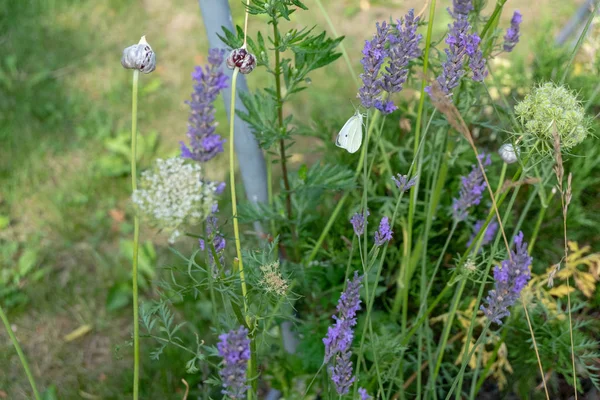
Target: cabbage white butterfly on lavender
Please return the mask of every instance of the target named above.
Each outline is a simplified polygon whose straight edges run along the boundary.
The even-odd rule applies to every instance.
[[[336,146],[346,149],[350,153],[355,153],[360,147],[362,143],[362,138],[363,116],[357,110],[353,116],[349,118],[340,131],[336,139]]]

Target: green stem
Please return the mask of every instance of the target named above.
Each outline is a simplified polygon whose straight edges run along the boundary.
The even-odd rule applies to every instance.
[[[480,36],[482,41],[484,40],[490,28],[502,10],[503,7],[507,0],[498,0],[496,4],[495,8],[492,14],[485,25],[482,31]]]
[[[138,277],[139,230],[139,218],[137,214],[134,217],[134,230],[133,249],[132,272],[133,310],[134,338],[134,367],[133,400],[139,399],[139,364],[140,354],[139,331],[139,314]],[[135,69],[133,73],[132,96],[132,117],[131,140],[131,176],[132,194],[137,190],[137,112],[139,71]]]
[[[281,94],[281,70],[279,44],[279,36],[277,20],[278,19],[274,18],[272,20],[274,36],[273,45],[274,43],[275,61],[275,68],[274,72],[277,98],[278,126],[280,132],[283,128],[283,102]],[[288,219],[291,224],[292,216],[291,189],[288,176],[286,155],[285,150],[285,142],[283,138],[279,140],[280,161],[285,189],[286,191],[286,204]],[[295,237],[295,230],[290,224],[290,228],[294,237]]]
[[[482,340],[486,335],[490,325],[489,320],[484,327],[478,339],[472,349],[462,363],[461,368],[457,376],[460,377],[464,374],[465,369],[469,359],[470,359],[476,350],[479,345],[481,344]],[[446,400],[449,400],[453,393],[457,385],[459,378],[454,380],[454,381],[446,397]]]
[[[232,75],[231,85],[232,97],[231,95],[230,116],[229,149],[229,164],[232,211],[236,252],[238,260],[238,267],[242,291],[242,295],[246,324],[250,331],[251,346],[251,351],[249,363],[249,376],[253,378],[251,381],[252,389],[248,394],[248,398],[251,399],[257,391],[257,383],[258,369],[256,355],[256,347],[254,334],[252,332],[252,323],[247,302],[247,287],[246,283],[242,257],[237,210],[237,205],[235,179],[235,163],[234,140],[235,110],[237,77],[240,69],[236,67]]]
[[[39,400],[41,399],[33,376],[30,370],[28,363],[19,343],[11,327],[7,317],[1,305],[0,306],[0,318],[3,322],[6,330],[15,349],[17,353],[23,368],[26,374],[34,394],[35,400]]]
[[[273,206],[273,195],[272,172],[272,163],[271,156],[267,151],[266,158],[267,180],[268,203],[271,209]],[[275,226],[275,222],[273,219],[270,220],[271,234],[274,239],[277,235],[277,231]]]
[[[420,141],[425,101],[426,96],[425,92],[425,88],[427,84],[427,75],[429,64],[429,57],[433,32],[433,28],[436,4],[436,0],[432,0],[430,4],[426,39],[425,44],[423,68],[419,102],[415,129],[414,144],[413,152],[414,152],[417,172],[421,170],[422,160],[422,154],[419,154],[418,149],[420,145]],[[406,251],[404,255],[402,263],[404,271],[403,275],[402,290],[403,295],[408,292],[408,267],[411,261],[412,243],[412,233],[415,214],[420,183],[420,177],[416,176],[416,183],[410,190],[408,216],[407,221],[406,246],[405,244]],[[405,307],[403,304],[402,333],[406,332]]]

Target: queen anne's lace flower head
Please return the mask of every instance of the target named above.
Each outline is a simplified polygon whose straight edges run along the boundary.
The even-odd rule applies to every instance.
[[[583,141],[590,134],[584,108],[577,99],[576,95],[564,86],[559,86],[549,82],[535,88],[520,102],[514,108],[516,116],[523,126],[523,133],[516,133],[515,142],[520,141],[526,147],[532,148],[543,154],[554,152],[554,130],[555,128],[560,139],[560,147],[564,150],[569,150]]]
[[[248,337],[248,330],[244,327],[240,326],[238,329],[219,335],[220,342],[216,345],[220,355],[223,359],[223,367],[219,373],[221,377],[223,388],[222,393],[232,399],[245,399],[245,394],[249,387],[247,384],[247,379],[246,375],[248,362],[250,358],[250,341]]]
[[[178,229],[185,224],[194,224],[205,220],[211,213],[215,201],[216,183],[202,181],[202,168],[196,164],[185,164],[183,159],[177,157],[165,160],[157,159],[153,168],[142,173],[139,188],[132,194],[132,200],[140,214],[145,217],[157,228],[172,231],[171,242],[180,234]]]

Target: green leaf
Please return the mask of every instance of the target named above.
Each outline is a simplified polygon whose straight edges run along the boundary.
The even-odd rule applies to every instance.
[[[112,286],[109,290],[106,301],[106,309],[109,311],[115,311],[123,308],[129,305],[132,296],[131,294],[131,290],[128,284],[122,282]]]

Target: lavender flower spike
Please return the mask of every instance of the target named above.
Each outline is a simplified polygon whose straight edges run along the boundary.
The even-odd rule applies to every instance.
[[[385,45],[388,39],[388,33],[389,27],[384,21],[381,25],[377,23],[377,31],[371,41],[365,41],[365,45],[362,52],[363,56],[361,63],[365,71],[360,76],[363,84],[358,93],[357,97],[360,98],[362,105],[366,108],[371,108],[375,106],[377,100],[381,103],[381,99],[379,97],[381,93],[382,80],[378,77],[379,71],[384,61],[388,54]],[[385,104],[379,104],[380,107],[385,108]]]
[[[479,204],[483,196],[483,193],[486,187],[486,183],[482,172],[476,163],[467,177],[463,176],[461,178],[462,183],[460,191],[459,198],[454,198],[452,209],[453,209],[453,217],[457,223],[458,222],[465,220],[471,207]],[[484,167],[491,164],[491,156],[484,153],[480,153],[479,158]]]
[[[416,177],[414,177],[409,180],[407,175],[396,174],[396,177],[392,176],[392,179],[395,183],[398,189],[402,192],[406,192],[412,187],[416,184]]]
[[[361,236],[364,232],[364,228],[366,224],[366,219],[370,214],[370,213],[367,209],[364,214],[359,213],[355,213],[351,218],[350,221],[353,227],[354,232],[357,236]]]
[[[352,328],[356,325],[356,314],[360,307],[361,302],[359,293],[361,286],[362,278],[356,271],[352,281],[348,280],[346,290],[342,293],[337,306],[338,315],[333,317],[336,322],[335,325],[329,327],[327,335],[323,340],[325,347],[325,355],[324,362],[328,363],[335,355],[349,350],[353,337],[353,332]]]
[[[453,0],[453,11],[449,13],[455,18],[463,17],[467,17],[469,13],[469,12],[473,10],[472,0]]]
[[[527,243],[523,241],[523,233],[521,231],[514,239],[516,251],[511,251],[511,258],[507,260],[502,261],[501,267],[495,266],[494,271],[495,288],[490,291],[486,300],[487,306],[482,305],[480,308],[489,319],[498,324],[502,324],[502,319],[510,314],[509,308],[516,302],[519,297],[521,292],[531,278],[529,267],[533,259],[529,255],[527,251]]]
[[[325,354],[324,363],[328,363],[328,369],[337,392],[341,395],[348,393],[349,388],[355,380],[352,364],[350,358],[352,354],[350,350],[354,335],[353,328],[356,324],[356,314],[360,307],[360,292],[362,277],[355,272],[353,279],[347,281],[347,288],[342,294],[338,302],[337,308],[338,314],[332,318],[336,321],[335,325],[329,327],[327,335],[323,340],[325,347]]]
[[[494,238],[498,229],[498,223],[494,218],[487,227],[483,235],[483,239],[481,243],[481,247],[491,242]],[[485,223],[485,220],[478,220],[473,227],[473,232],[467,244],[467,247],[470,247],[479,232],[483,227]]]
[[[470,51],[473,45],[473,40],[469,40],[468,32],[470,28],[467,18],[461,14],[456,14],[458,18],[449,27],[449,32],[445,42],[450,46],[445,51],[448,59],[442,64],[442,72],[437,79],[441,89],[446,95],[450,95],[452,90],[458,85],[460,80],[465,73],[464,66],[464,60],[467,53],[467,47]]]
[[[511,27],[507,29],[506,33],[504,37],[504,45],[503,47],[505,52],[511,52],[519,40],[520,34],[520,25],[522,21],[522,15],[517,9],[512,16],[511,23]]]
[[[381,246],[385,243],[390,241],[392,238],[393,232],[389,225],[389,221],[388,217],[383,217],[381,220],[380,225],[378,230],[375,234],[375,242],[376,246]]]
[[[246,376],[248,360],[250,359],[250,341],[248,337],[248,330],[241,325],[237,330],[233,330],[228,333],[222,334],[219,337],[220,341],[217,345],[218,351],[223,359],[223,367],[219,373],[221,377],[223,386],[222,394],[228,396],[232,399],[245,399],[245,394],[249,387],[246,383]]]
[[[410,60],[420,56],[422,51],[418,48],[422,35],[416,33],[419,21],[419,17],[414,17],[414,9],[410,9],[403,21],[398,19],[396,29],[388,37],[390,44],[390,61],[383,74],[382,88],[389,93],[395,93],[401,91],[408,75],[408,65]]]
[[[191,77],[196,81],[191,101],[187,101],[191,110],[187,135],[190,140],[189,147],[181,141],[181,157],[192,159],[199,162],[205,162],[213,158],[219,153],[223,152],[223,146],[224,140],[215,132],[216,128],[214,103],[220,91],[228,87],[227,77],[220,69],[224,56],[223,50],[217,49],[210,49],[208,59],[208,64],[205,68],[197,67]]]
[[[362,388],[357,389],[360,396],[360,400],[372,400],[372,396],[369,395],[366,389]]]

